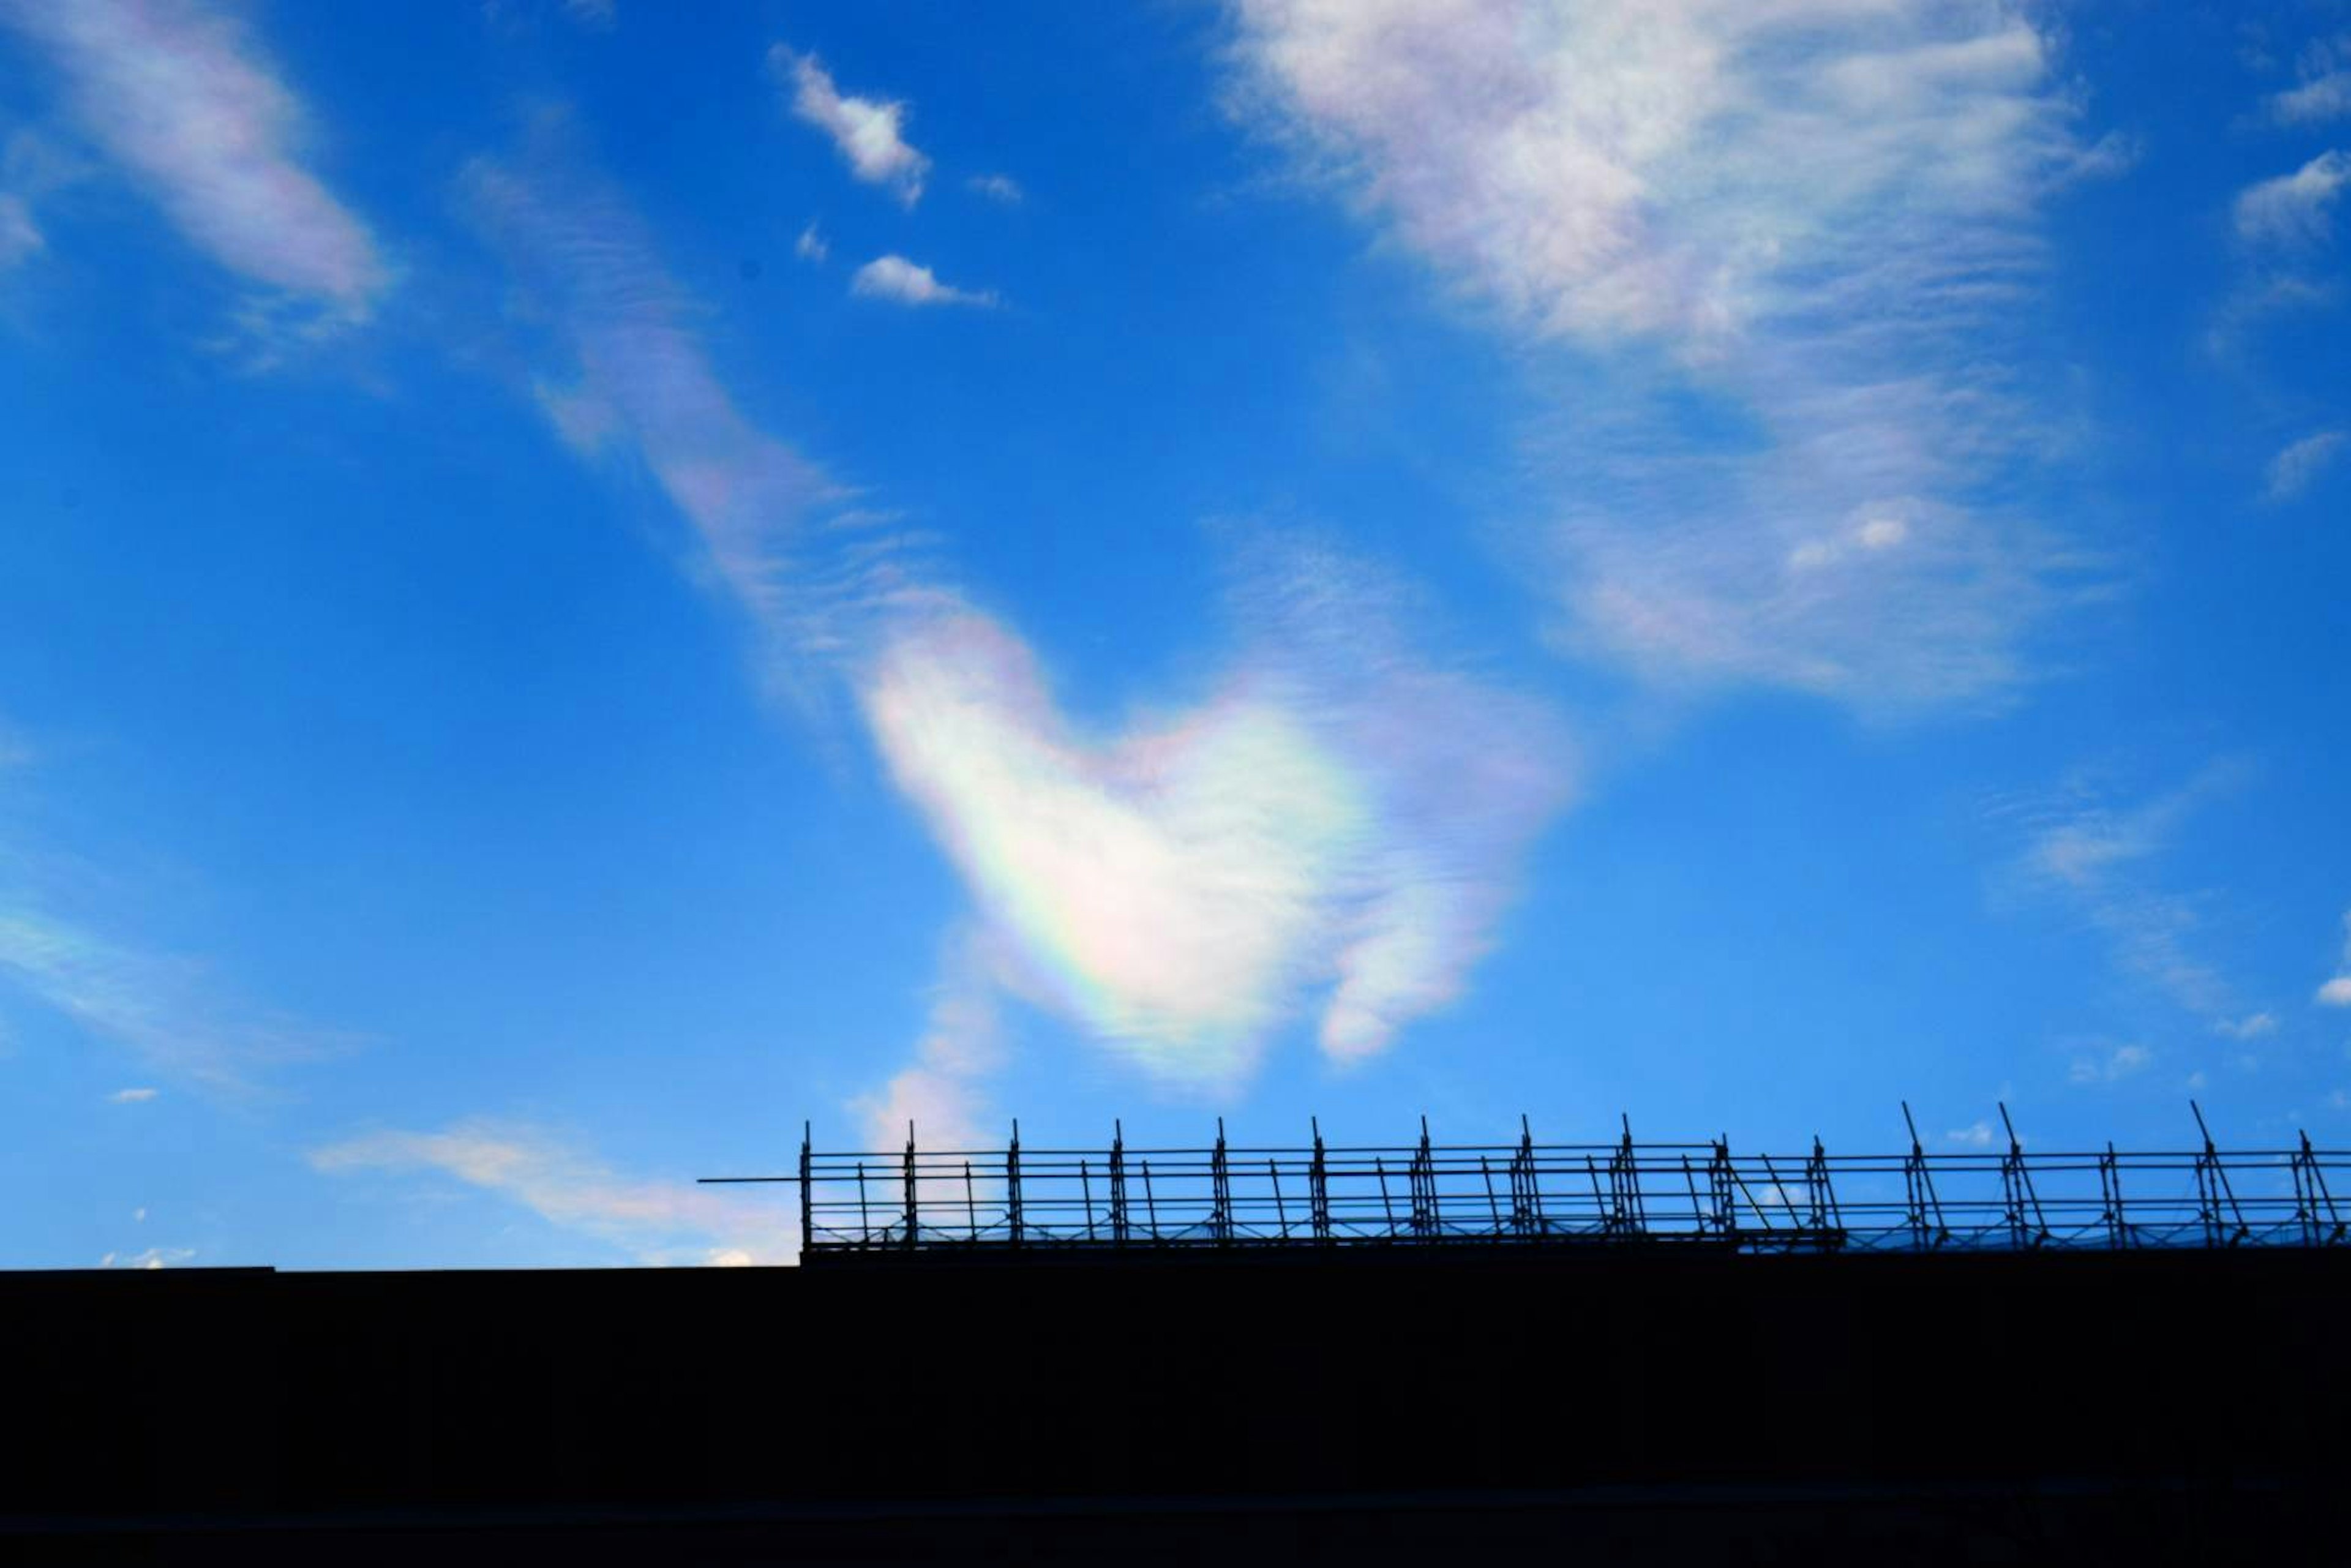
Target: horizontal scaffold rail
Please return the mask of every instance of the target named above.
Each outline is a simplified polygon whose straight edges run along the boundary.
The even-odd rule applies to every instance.
[[[1308,1147],[1240,1147],[1218,1136],[1206,1148],[1133,1147],[1119,1130],[1106,1149],[1024,1148],[1017,1127],[1000,1150],[922,1149],[913,1132],[901,1152],[819,1153],[804,1136],[797,1175],[705,1179],[798,1185],[804,1256],[900,1252],[1445,1246],[1483,1248],[1676,1247],[1749,1252],[1994,1250],[2344,1246],[2351,1240],[2332,1188],[2351,1181],[2351,1154],[2314,1149],[2218,1150],[2195,1109],[2200,1147],[2174,1151],[2027,1152],[2002,1106],[2006,1150],[1928,1154],[1911,1124],[1907,1154],[1829,1155],[1818,1140],[1802,1155],[1736,1154],[1725,1138],[1692,1143],[1638,1143],[1629,1128],[1612,1145],[1538,1145],[1523,1119],[1516,1144],[1447,1146],[1432,1143],[1425,1121],[1416,1145],[1327,1145],[1317,1128]]]

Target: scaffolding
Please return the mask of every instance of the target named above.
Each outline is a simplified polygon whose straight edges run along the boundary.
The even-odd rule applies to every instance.
[[[911,1124],[903,1151],[821,1153],[805,1132],[794,1176],[703,1178],[713,1183],[788,1183],[799,1188],[803,1260],[901,1253],[1106,1253],[1127,1249],[1699,1248],[1746,1253],[2336,1247],[2351,1241],[2332,1188],[2344,1181],[2351,1153],[2315,1150],[2305,1133],[2294,1149],[2219,1150],[2192,1103],[2200,1145],[2173,1151],[2028,1152],[2001,1105],[2006,1148],[1928,1153],[1905,1104],[1907,1154],[1830,1155],[1817,1137],[1803,1155],[1734,1153],[1727,1137],[1691,1143],[1636,1142],[1628,1121],[1612,1144],[1537,1144],[1524,1117],[1514,1145],[1435,1145],[1424,1119],[1415,1145],[1327,1145],[1316,1123],[1308,1146],[1236,1147],[1223,1131],[1208,1147],[1129,1147],[1119,1126],[1106,1149],[1024,1148],[1016,1122],[1008,1145],[996,1150],[921,1148]]]

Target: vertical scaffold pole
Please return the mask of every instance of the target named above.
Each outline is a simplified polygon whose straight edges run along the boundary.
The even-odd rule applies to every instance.
[[[1713,1207],[1713,1222],[1718,1234],[1735,1245],[1738,1234],[1737,1193],[1726,1133],[1714,1141],[1709,1161],[1709,1186]]]
[[[1923,1250],[1938,1246],[1949,1237],[1939,1203],[1939,1199],[1911,1111],[1905,1100],[1900,1105],[1911,1139],[1911,1149],[1905,1165],[1907,1207],[1916,1246]],[[1932,1219],[1931,1240],[1928,1223],[1930,1213]]]
[[[1829,1166],[1823,1143],[1817,1134],[1805,1169],[1810,1226],[1823,1245],[1841,1246],[1844,1240],[1841,1216],[1834,1191]]]
[[[1522,1113],[1520,1139],[1510,1166],[1513,1226],[1523,1235],[1539,1234],[1544,1228],[1535,1152],[1528,1117]]]
[[[2122,1250],[2130,1245],[2131,1233],[2126,1219],[2126,1207],[2120,1177],[2118,1156],[2110,1139],[2098,1161],[2102,1197],[2102,1211],[2110,1247]]]
[[[1123,1123],[1114,1120],[1114,1135],[1109,1156],[1108,1172],[1110,1222],[1113,1243],[1123,1247],[1128,1239],[1128,1216],[1123,1137]]]
[[[1328,1243],[1332,1240],[1326,1150],[1319,1127],[1319,1118],[1311,1118],[1313,1144],[1309,1173],[1311,1228],[1317,1242]]]
[[[916,1166],[917,1160],[914,1124],[910,1119],[908,1135],[903,1158],[904,1202],[903,1243],[911,1249],[917,1244],[918,1217],[917,1176]]]
[[[2196,1163],[2200,1207],[2204,1218],[2208,1245],[2223,1245],[2221,1207],[2224,1202],[2233,1217],[2236,1227],[2224,1244],[2232,1245],[2247,1237],[2248,1228],[2218,1151],[2197,1102],[2190,1100],[2191,1109],[2202,1140],[2202,1151]]]
[[[1012,1132],[1007,1157],[1007,1172],[1008,1200],[1008,1221],[1011,1244],[1017,1248],[1022,1241],[1024,1230],[1021,1176],[1019,1161],[1020,1146],[1017,1117],[1012,1123]]]
[[[1217,1135],[1211,1157],[1211,1201],[1210,1229],[1212,1237],[1220,1246],[1232,1240],[1232,1216],[1226,1134],[1223,1120],[1220,1116],[1217,1120]]]
[[[1410,1223],[1415,1235],[1424,1239],[1432,1238],[1437,1230],[1437,1200],[1433,1151],[1426,1117],[1421,1117],[1421,1137],[1408,1172],[1411,1204]]]
[[[2344,1239],[2345,1228],[2321,1170],[2306,1130],[2299,1134],[2299,1149],[2293,1161],[2298,1211],[2303,1217],[2305,1244],[2316,1246]]]
[[[2005,1212],[2012,1244],[2020,1249],[2041,1244],[2049,1239],[2046,1223],[2018,1136],[2003,1102],[1996,1102],[2010,1142],[2001,1167]],[[2025,1213],[2028,1206],[2032,1211],[2035,1228],[2028,1243]]]
[[[805,1250],[814,1244],[812,1185],[812,1137],[811,1124],[804,1121],[803,1140],[800,1147],[799,1163],[801,1247]]]

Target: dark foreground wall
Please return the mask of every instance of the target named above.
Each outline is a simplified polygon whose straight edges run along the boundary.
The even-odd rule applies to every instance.
[[[45,1562],[913,1562],[1455,1561],[1572,1547],[1593,1562],[2001,1562],[2132,1552],[2245,1561],[2315,1530],[2351,1556],[2335,1499],[2351,1449],[2350,1251],[1852,1258],[1601,1255],[1508,1260],[1355,1256],[1330,1260],[599,1272],[0,1274],[11,1464],[0,1465],[0,1559]]]

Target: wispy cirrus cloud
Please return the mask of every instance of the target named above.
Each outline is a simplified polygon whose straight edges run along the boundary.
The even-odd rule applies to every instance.
[[[0,271],[5,271],[45,249],[46,240],[23,198],[12,193],[0,192]]]
[[[206,967],[193,960],[131,947],[51,913],[20,893],[0,889],[0,979],[67,1018],[93,1037],[130,1050],[154,1069],[217,1091],[245,1092],[268,1068],[318,1059],[349,1049],[350,1039],[248,1008],[225,996]]]
[[[2272,458],[2266,468],[2264,493],[2272,501],[2284,501],[2299,497],[2341,457],[2351,436],[2343,430],[2325,430],[2309,434],[2286,445]]]
[[[2343,921],[2345,939],[2337,973],[2321,985],[2315,994],[2315,1000],[2322,1005],[2333,1007],[2351,1007],[2351,912],[2346,912]]]
[[[2027,842],[2015,868],[2026,885],[2064,901],[2105,938],[2118,967],[2147,983],[2222,1034],[2247,1040],[2267,1031],[2263,1014],[2239,1017],[2234,988],[2198,948],[2202,898],[2166,887],[2152,869],[2195,812],[2242,785],[2248,770],[2241,760],[2226,759],[2210,764],[2180,787],[2132,804],[2120,803],[2088,776],[2077,776],[2057,792],[2003,809],[2024,827]]]
[[[471,1119],[436,1132],[381,1131],[311,1149],[306,1156],[312,1168],[329,1176],[433,1174],[458,1181],[525,1207],[553,1225],[610,1245],[643,1264],[784,1264],[797,1255],[797,1219],[787,1204],[747,1198],[683,1181],[622,1176],[568,1138],[527,1124]]]
[[[908,1067],[864,1107],[872,1119],[926,1106],[933,1121],[969,1113],[998,1056],[994,998],[1008,990],[1057,1012],[1169,1083],[1236,1085],[1280,1028],[1311,1015],[1333,1059],[1363,1059],[1457,996],[1491,935],[1528,842],[1567,796],[1571,767],[1557,722],[1539,705],[1416,657],[1377,612],[1386,595],[1334,556],[1296,551],[1248,571],[1246,631],[1221,680],[1171,711],[1099,733],[1063,714],[1035,650],[897,538],[842,521],[843,492],[813,463],[751,423],[724,387],[639,224],[602,187],[544,152],[469,169],[467,191],[575,368],[538,392],[560,433],[584,455],[619,445],[642,458],[701,535],[720,582],[762,630],[788,674],[848,692],[893,781],[917,807],[970,889],[987,964],[960,963],[941,982],[944,1009]]]
[[[2311,126],[2351,116],[2351,34],[2340,37],[2315,40],[2304,49],[2297,62],[2297,86],[2271,94],[2263,102],[2268,118],[2277,124],[2292,127]]]
[[[907,106],[901,100],[882,100],[841,93],[819,58],[777,43],[767,56],[769,70],[790,92],[791,112],[830,137],[857,180],[891,189],[908,208],[919,202],[931,161],[904,139]]]
[[[1236,49],[1245,110],[1422,255],[1557,378],[1556,406],[1537,444],[1538,465],[1559,473],[1546,548],[1526,552],[1555,597],[1560,643],[1669,685],[1771,682],[1889,709],[1990,698],[2028,678],[2025,636],[2060,600],[2069,554],[1988,493],[2031,456],[2041,420],[2020,387],[2021,316],[2039,257],[2037,208],[2054,186],[2119,161],[2085,157],[2044,34],[2006,6],[1838,0],[1631,0],[1574,6],[1539,0],[1237,0]]]
[[[930,268],[896,255],[886,255],[861,266],[852,278],[851,290],[854,295],[914,307],[958,305],[989,308],[999,302],[993,290],[969,290],[941,282]]]
[[[545,124],[513,160],[476,159],[460,177],[469,208],[522,282],[555,340],[533,391],[562,439],[585,456],[616,450],[640,460],[695,530],[701,549],[695,570],[742,608],[770,652],[767,673],[787,685],[807,680],[811,661],[842,651],[862,599],[890,591],[889,542],[861,525],[852,497],[794,446],[758,427],[716,373],[695,325],[696,305],[663,268],[652,237],[629,206],[580,164],[559,123]]]
[[[2247,244],[2294,250],[2320,246],[2333,238],[2333,212],[2351,177],[2351,154],[2336,150],[2318,154],[2291,172],[2259,182],[2241,192],[2233,204],[2232,215],[2237,236]]]
[[[64,79],[74,120],[85,135],[150,193],[188,241],[225,268],[266,291],[265,306],[306,313],[308,330],[364,320],[391,282],[391,272],[367,226],[329,191],[305,160],[308,118],[300,100],[251,37],[228,16],[182,0],[80,0],[66,5],[5,0],[0,15],[42,46]]]

